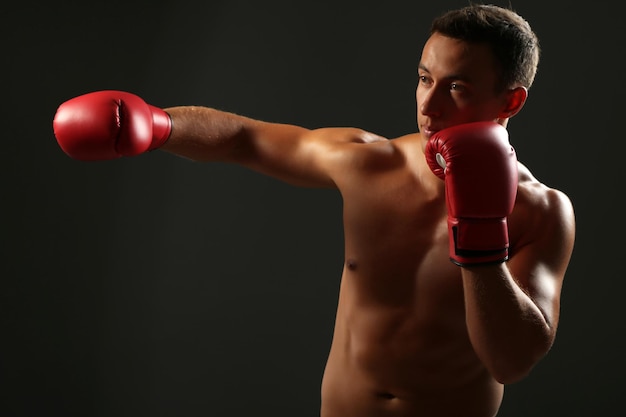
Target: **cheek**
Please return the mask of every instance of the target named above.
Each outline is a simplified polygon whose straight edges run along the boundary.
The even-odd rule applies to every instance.
[[[426,90],[423,88],[418,87],[415,91],[415,98],[417,106],[418,111],[419,111],[426,98],[427,94]]]
[[[496,119],[500,113],[499,111],[499,107],[491,105],[485,102],[471,102],[467,103],[459,103],[459,110],[473,119],[478,120],[489,120]]]

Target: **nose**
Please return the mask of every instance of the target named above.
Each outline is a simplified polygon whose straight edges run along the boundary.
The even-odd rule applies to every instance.
[[[416,93],[416,98],[419,112],[425,116],[434,117],[441,115],[441,100],[437,99],[436,88],[424,88],[418,87]]]

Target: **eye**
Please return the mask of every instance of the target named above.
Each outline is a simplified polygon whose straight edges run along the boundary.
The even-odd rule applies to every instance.
[[[466,91],[465,85],[464,87],[463,85],[456,83],[451,83],[450,86],[450,90],[455,91],[462,92]]]
[[[426,76],[422,75],[418,75],[418,82],[421,84],[427,85],[431,84],[431,80]]]

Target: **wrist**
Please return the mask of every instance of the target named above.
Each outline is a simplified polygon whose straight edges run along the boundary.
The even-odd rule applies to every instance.
[[[452,262],[460,266],[497,264],[508,260],[508,250],[509,246],[508,235],[508,227],[506,218],[479,219],[455,218],[448,218],[450,254],[450,258]]]
[[[170,115],[162,109],[149,105],[150,109],[152,113],[153,125],[152,141],[148,151],[156,149],[162,146],[168,139],[171,133],[172,123]]]

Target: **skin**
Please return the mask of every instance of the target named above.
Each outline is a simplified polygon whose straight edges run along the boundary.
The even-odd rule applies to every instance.
[[[177,107],[165,109],[172,117],[173,131],[162,149],[198,161],[220,161],[239,164],[299,186],[337,188],[344,202],[345,260],[333,339],[321,388],[321,417],[495,416],[503,398],[503,386],[523,379],[550,349],[558,327],[561,288],[574,243],[574,212],[567,196],[538,182],[524,165],[519,164],[519,183],[514,210],[508,218],[511,258],[504,264],[462,268],[450,262],[444,182],[433,174],[424,159],[424,149],[429,137],[439,129],[471,121],[495,121],[505,126],[526,102],[527,90],[520,86],[496,93],[497,67],[490,51],[485,45],[469,44],[434,33],[425,44],[418,70],[419,80],[416,92],[418,132],[390,140],[356,128],[331,128],[311,130],[292,125],[268,123],[204,107]]]

